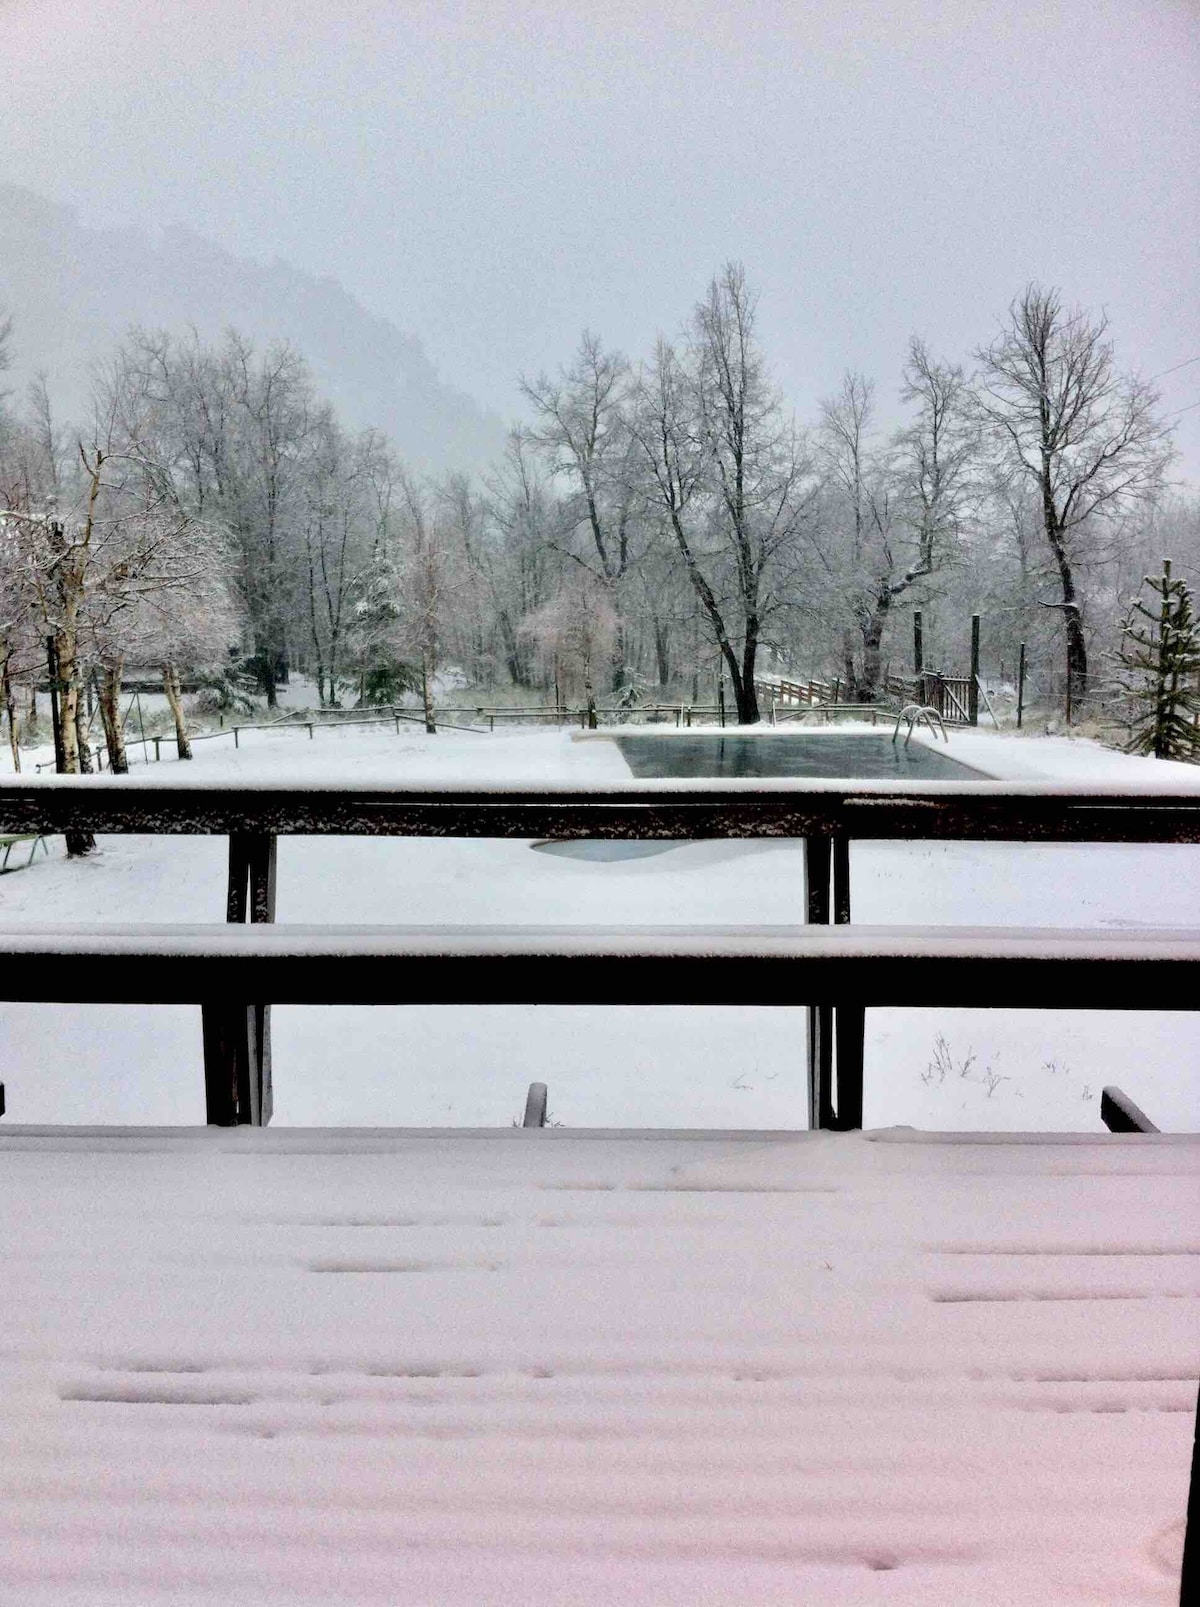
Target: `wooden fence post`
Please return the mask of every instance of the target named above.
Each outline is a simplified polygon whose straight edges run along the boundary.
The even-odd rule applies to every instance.
[[[980,642],[980,616],[975,614],[971,616],[971,636],[970,679],[968,687],[968,721],[973,726],[978,726],[979,682]]]
[[[914,635],[914,675],[919,679],[923,671],[923,624],[922,611],[914,611],[913,619]]]
[[[1022,642],[1019,649],[1018,681],[1017,694],[1017,728],[1021,730],[1023,719],[1023,713],[1026,673],[1026,644]]]

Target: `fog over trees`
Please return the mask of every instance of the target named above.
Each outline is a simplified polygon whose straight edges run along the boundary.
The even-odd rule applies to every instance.
[[[914,334],[903,371],[901,428],[879,431],[873,376],[849,370],[812,419],[797,419],[777,390],[744,269],[730,262],[715,275],[677,331],[640,356],[618,353],[589,331],[557,371],[521,377],[529,414],[485,473],[417,475],[380,430],[348,428],[293,345],[134,327],[90,374],[90,408],[82,424],[60,419],[46,384],[0,396],[0,707],[15,758],[36,714],[30,695],[54,659],[62,706],[62,768],[80,768],[79,718],[90,688],[114,771],[126,766],[117,701],[123,676],[157,674],[175,713],[180,758],[189,756],[180,688],[205,681],[216,703],[261,696],[272,707],[288,674],[307,672],[322,706],[380,703],[420,694],[430,726],[438,678],[452,672],[479,698],[604,704],[725,697],[739,722],[759,719],[763,685],[775,677],[836,681],[845,702],[879,700],[889,674],[912,672],[912,611],[923,612],[926,666],[964,674],[970,615],[982,615],[987,672],[1014,675],[1018,644],[1027,643],[1037,701],[1079,716],[1101,702],[1129,599],[1165,555],[1181,577],[1200,580],[1200,502],[1169,484],[1170,434],[1152,384],[1121,367],[1104,317],[1070,306],[1060,290],[1029,284],[999,316],[981,311],[982,344],[967,358]],[[0,323],[0,366],[21,333]]]

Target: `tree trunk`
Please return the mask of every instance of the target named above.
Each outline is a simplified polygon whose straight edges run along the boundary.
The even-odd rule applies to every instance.
[[[598,729],[598,723],[597,712],[590,656],[584,658],[583,671],[584,692],[587,711],[587,725],[589,729]]]
[[[191,760],[192,752],[182,709],[180,685],[176,667],[170,663],[165,663],[162,667],[164,689],[171,711],[175,727],[178,758],[182,760]]]
[[[431,735],[437,733],[432,704],[430,677],[428,667],[428,654],[423,650],[421,661],[421,685],[423,709],[426,733]]]
[[[75,775],[81,773],[78,720],[79,708],[79,690],[73,636],[56,637],[56,664],[60,693],[60,724],[63,773]],[[94,851],[95,841],[92,832],[73,830],[64,833],[68,857],[80,857]]]
[[[76,731],[81,775],[93,773],[92,757],[87,735],[87,729],[84,724],[82,710],[77,707],[76,720]]]
[[[618,696],[625,688],[628,671],[628,646],[624,624],[618,614],[611,665],[611,691]],[[610,595],[614,597],[615,609],[615,586],[609,585]]]
[[[79,690],[76,673],[74,642],[61,636],[55,639],[57,672],[59,687],[59,717],[62,752],[62,772],[66,774],[80,774],[77,719],[79,704]]]
[[[882,592],[876,598],[875,605],[865,623],[863,630],[863,655],[862,670],[855,688],[854,701],[869,703],[875,702],[878,696],[881,677],[881,642],[892,601],[891,592]]]
[[[851,630],[848,626],[843,633],[842,645],[843,677],[846,694],[845,701],[852,703],[858,701],[857,690],[858,677],[855,659],[854,638]]]
[[[264,649],[260,654],[260,679],[266,697],[267,707],[272,709],[277,707],[277,689],[276,664],[273,652]]]
[[[1071,603],[1064,611],[1067,640],[1067,685],[1068,706],[1071,711],[1077,711],[1086,699],[1088,684],[1088,670],[1087,651],[1080,611],[1076,603]]]
[[[503,657],[512,685],[524,687],[527,683],[527,676],[520,646],[510,613],[502,608],[497,615],[497,629],[501,639]]]
[[[740,671],[733,679],[735,699],[739,724],[757,724],[760,718],[755,681],[755,667],[757,651],[757,622],[748,622]]]
[[[26,742],[30,744],[35,743],[39,730],[36,679],[30,682],[29,695],[29,706],[24,731]]]
[[[21,761],[17,730],[15,700],[9,669],[9,661],[7,653],[0,668],[0,690],[8,723],[9,741],[15,773],[21,773]]]
[[[119,699],[120,695],[122,660],[104,664],[98,700],[107,749],[109,755],[110,773],[123,774],[129,772],[128,760],[120,718]]]
[[[1044,529],[1059,572],[1067,647],[1067,673],[1066,696],[1067,724],[1071,722],[1072,713],[1083,703],[1087,695],[1088,675],[1087,650],[1070,558],[1049,478],[1049,470],[1044,463],[1041,478]]]
[[[654,616],[653,623],[654,643],[659,686],[664,689],[669,686],[671,679],[669,628],[663,621]]]

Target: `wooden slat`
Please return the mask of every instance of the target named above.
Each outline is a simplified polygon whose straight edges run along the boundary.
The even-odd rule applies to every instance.
[[[353,1004],[418,1003],[715,1004],[901,1006],[953,997],[956,1005],[985,1007],[1038,998],[1061,1008],[1153,1010],[1168,996],[1181,1008],[1200,1008],[1200,931],[1128,935],[1099,931],[874,927],[608,929],[447,927],[431,928],[221,927],[13,928],[0,932],[0,997],[12,1000],[86,1002]],[[64,955],[86,963],[60,965]]]
[[[979,782],[845,784],[814,781],[628,784],[594,789],[495,787],[365,789],[267,786],[250,790],[179,783],[157,787],[129,777],[92,777],[0,782],[0,830],[60,833],[69,828],[104,833],[494,836],[523,838],[572,837],[668,839],[845,836],[849,839],[1200,842],[1200,785],[1195,791],[1152,794],[1107,786],[1064,789],[1054,784]]]

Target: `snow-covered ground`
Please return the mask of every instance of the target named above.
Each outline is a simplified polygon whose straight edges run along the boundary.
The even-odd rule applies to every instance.
[[[274,1011],[275,1119],[278,1124],[499,1125],[519,1116],[529,1080],[549,1083],[551,1118],[568,1126],[796,1127],[805,1124],[804,1012],[786,1010],[585,1010],[538,1008]],[[787,923],[802,919],[802,849],[783,842],[695,842],[606,863],[541,852],[515,841],[283,838],[279,852],[280,921],[524,923]],[[1116,1081],[1166,1130],[1200,1130],[1200,1023],[1193,1014],[1048,1013],[1021,1009],[1017,998],[992,1011],[928,1010],[873,1012],[868,1016],[865,1122],[954,1129],[1097,1130],[1100,1087]],[[1200,847],[861,843],[852,848],[853,915],[862,922],[1103,926],[1196,925],[1200,882]],[[195,1123],[203,1119],[198,1014],[192,1010],[0,1006],[0,1053],[11,1121]],[[613,743],[540,728],[439,734],[381,726],[243,733],[238,750],[227,736],[198,744],[189,780],[330,782],[627,780],[629,771]],[[68,864],[59,843],[27,870],[0,879],[0,921],[220,920],[224,907],[223,839],[109,837],[90,860]],[[953,732],[949,754],[1005,779],[1130,780],[1193,791],[1200,787],[1196,769],[1129,758],[1085,741]],[[180,773],[163,743],[164,761],[136,771],[167,781]]]

